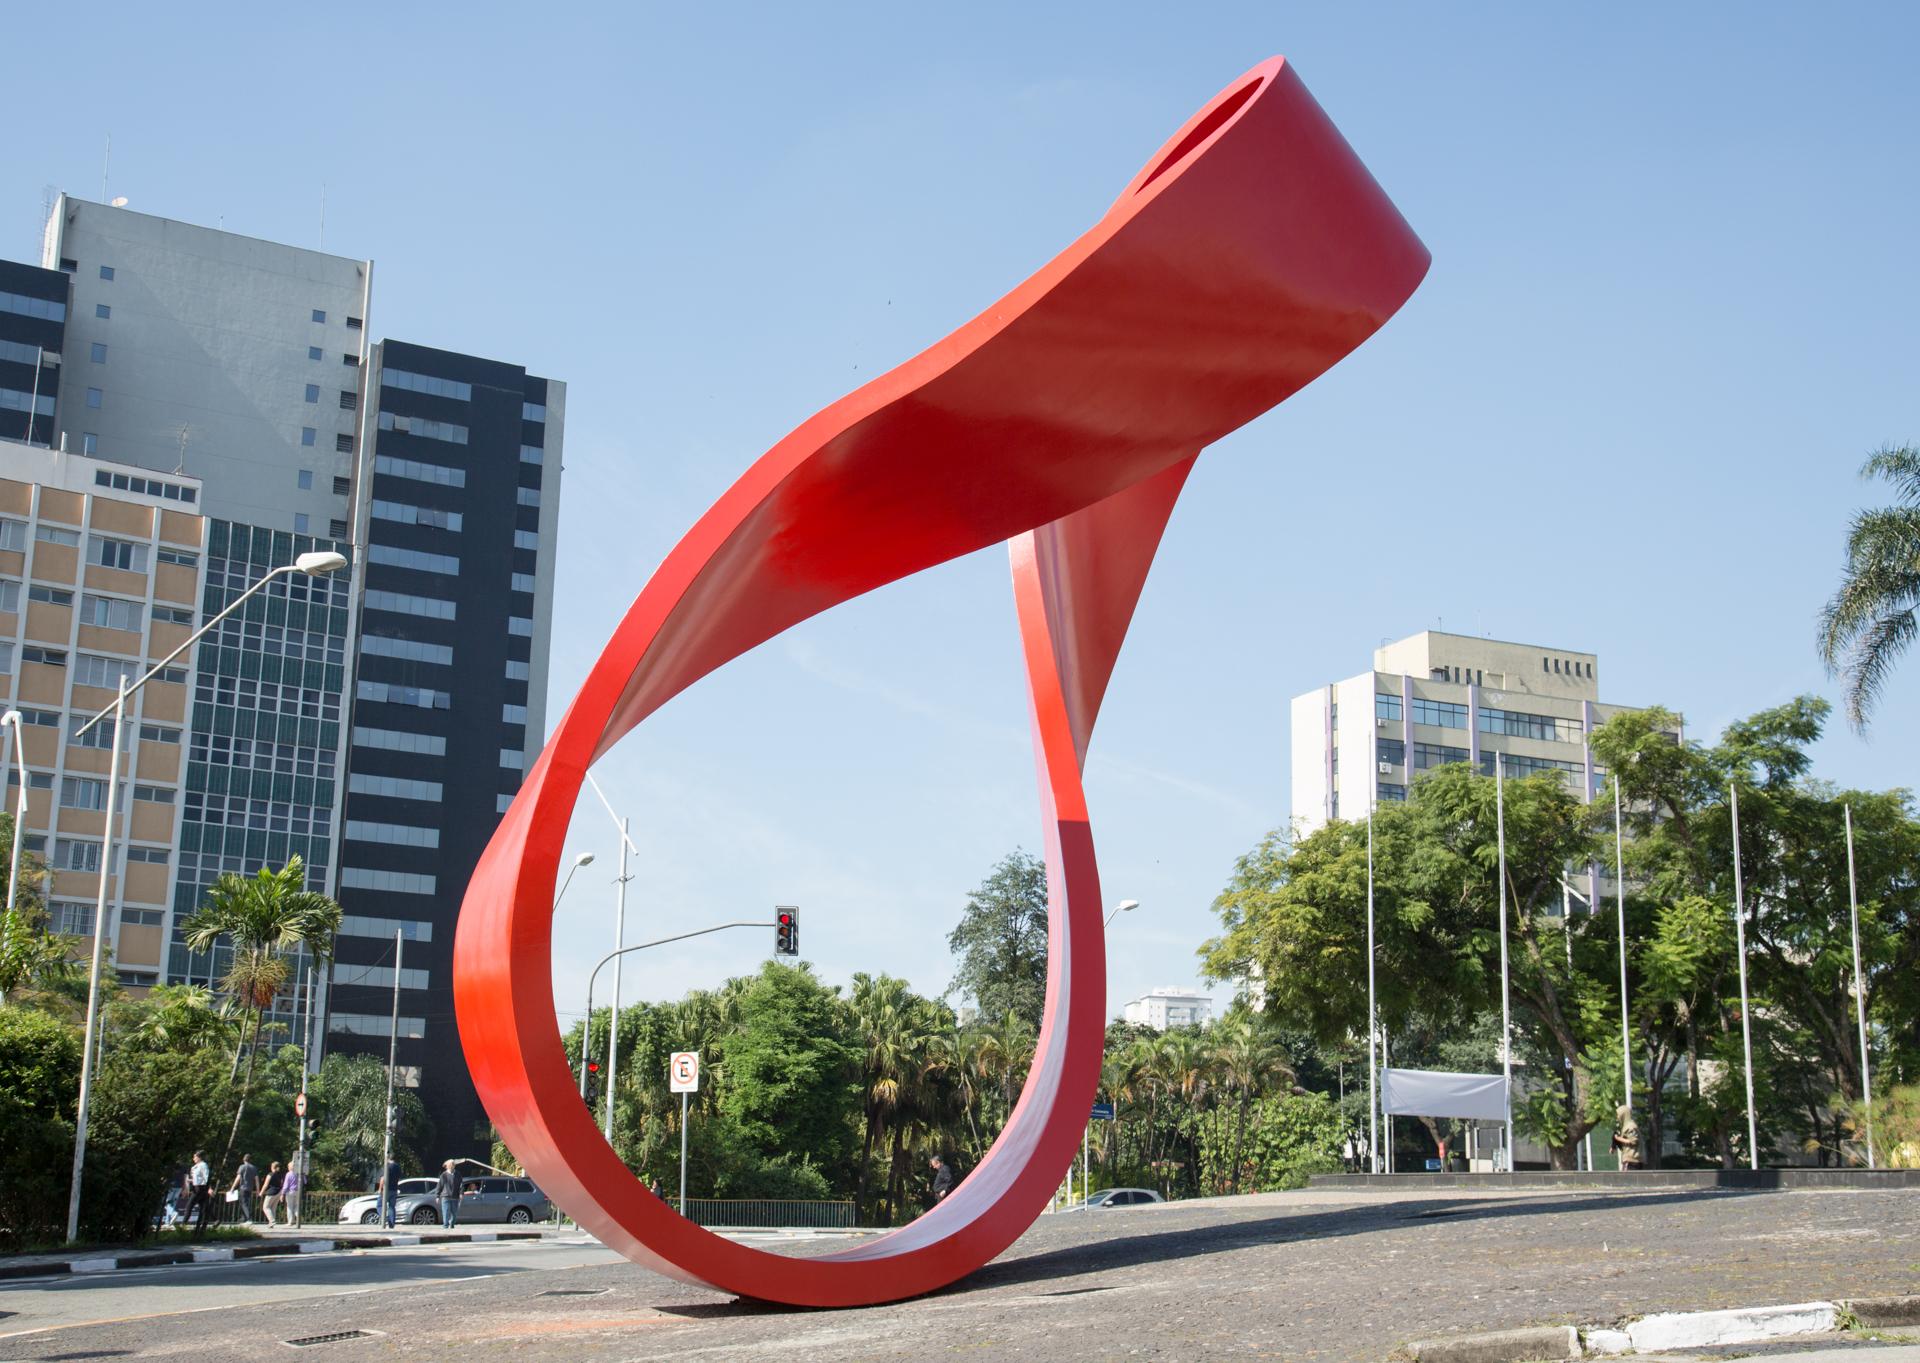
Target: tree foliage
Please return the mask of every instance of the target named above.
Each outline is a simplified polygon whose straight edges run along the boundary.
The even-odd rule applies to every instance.
[[[1010,1014],[1037,1029],[1044,1009],[1048,934],[1046,870],[1043,861],[1019,849],[1002,860],[968,899],[961,921],[948,937],[948,947],[960,960],[947,997],[971,997],[981,1017],[1000,1018]]]
[[[1920,633],[1920,447],[1885,447],[1867,459],[1860,477],[1886,481],[1896,493],[1893,505],[1859,511],[1850,525],[1841,584],[1819,615],[1818,650],[1830,673],[1844,680],[1846,713],[1855,728],[1863,731],[1897,660]]]

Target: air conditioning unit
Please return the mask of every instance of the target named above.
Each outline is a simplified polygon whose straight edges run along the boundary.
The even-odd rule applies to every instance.
[[[1392,769],[1392,763],[1385,761],[1379,761],[1377,764],[1377,771],[1382,774],[1390,774]]]

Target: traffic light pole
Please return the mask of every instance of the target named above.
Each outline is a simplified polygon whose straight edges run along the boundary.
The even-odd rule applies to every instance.
[[[580,1092],[583,1102],[587,1097],[588,1067],[591,1048],[591,1027],[594,987],[601,969],[615,960],[631,953],[678,941],[731,929],[779,927],[778,923],[767,921],[738,921],[666,937],[620,949],[607,954],[595,966],[590,975],[587,997],[586,1021],[583,1025],[582,1048],[580,1059]]]

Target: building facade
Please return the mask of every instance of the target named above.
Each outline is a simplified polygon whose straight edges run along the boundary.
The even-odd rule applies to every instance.
[[[1603,787],[1606,772],[1596,764],[1589,740],[1594,729],[1615,714],[1641,707],[1600,702],[1595,654],[1429,631],[1378,648],[1369,671],[1294,697],[1291,703],[1291,784],[1293,824],[1298,834],[1310,833],[1334,818],[1364,819],[1371,801],[1401,801],[1420,772],[1450,762],[1468,762],[1492,776],[1497,760],[1511,779],[1554,772],[1585,800]]]
[[[42,267],[9,266],[0,280],[0,423],[24,384],[18,425],[41,441],[106,471],[100,494],[167,500],[166,488],[192,489],[197,578],[186,608],[207,619],[269,571],[312,549],[343,552],[352,568],[325,578],[281,577],[197,648],[189,670],[171,875],[164,893],[157,978],[209,983],[226,973],[227,954],[188,951],[178,927],[219,875],[304,859],[309,886],[338,898],[347,917],[314,1009],[331,1043],[386,1055],[395,983],[401,991],[400,1079],[417,1086],[449,1152],[471,1150],[481,1116],[457,1041],[450,978],[453,927],[470,872],[519,781],[528,750],[542,743],[564,387],[514,365],[392,341],[376,346],[370,327],[372,264],[60,196],[44,231]],[[269,1017],[302,1037],[308,960],[300,957]],[[394,931],[408,938],[396,975]],[[30,344],[33,362],[5,367]]]
[[[139,692],[126,719],[112,865],[103,867],[107,788],[115,733],[110,720],[81,735],[79,728],[115,700],[120,679],[138,677],[181,645],[192,631],[205,568],[208,521],[196,511],[199,489],[195,480],[136,477],[102,461],[10,441],[0,443],[0,655],[9,708],[19,710],[28,808],[22,848],[42,858],[50,873],[44,893],[55,932],[92,935],[102,872],[109,873],[107,937],[122,983],[137,990],[166,978],[172,878],[183,812],[186,722],[192,686],[188,666],[172,666]],[[7,734],[8,810],[15,810],[22,776]]]
[[[1130,1024],[1146,1026],[1163,1032],[1171,1028],[1190,1026],[1206,1026],[1211,1023],[1213,999],[1209,996],[1173,987],[1159,987],[1126,1004],[1123,1013],[1124,1020]]]

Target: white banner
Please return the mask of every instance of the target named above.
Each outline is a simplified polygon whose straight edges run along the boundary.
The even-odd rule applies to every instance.
[[[1498,1074],[1473,1074],[1384,1068],[1379,1072],[1382,1109],[1386,1114],[1437,1117],[1476,1118],[1504,1121],[1506,1116],[1503,1077]]]

